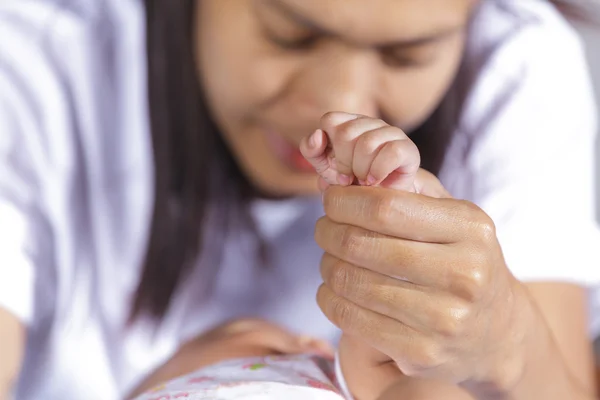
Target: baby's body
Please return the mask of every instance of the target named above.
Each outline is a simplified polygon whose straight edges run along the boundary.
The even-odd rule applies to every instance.
[[[223,325],[186,344],[176,356],[164,367],[148,378],[134,395],[136,400],[173,400],[177,399],[202,400],[346,400],[353,398],[344,378],[339,358],[334,357],[334,350],[326,343],[319,340],[295,335],[282,328],[263,320],[241,320]],[[363,361],[349,369],[353,372],[359,370],[360,374],[352,373],[352,387],[373,395],[367,397],[377,400],[396,399],[395,390],[388,385],[379,387],[377,382],[383,382],[389,378],[389,371],[378,367],[367,369],[368,361],[363,348],[340,350],[346,353],[345,361],[356,362],[360,357]]]

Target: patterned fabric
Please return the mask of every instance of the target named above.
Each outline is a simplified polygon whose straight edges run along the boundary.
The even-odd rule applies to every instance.
[[[178,399],[197,400],[229,400],[233,399],[256,400],[343,400],[336,377],[333,363],[324,359],[307,355],[296,356],[275,356],[230,360],[209,366],[182,377],[170,381],[140,396],[135,400],[174,400]]]

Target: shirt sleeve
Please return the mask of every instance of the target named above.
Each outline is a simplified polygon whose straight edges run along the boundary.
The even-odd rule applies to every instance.
[[[566,24],[552,29],[539,26],[528,28],[503,45],[488,62],[467,101],[456,146],[462,150],[462,169],[454,169],[449,173],[460,175],[466,197],[480,206],[493,218],[507,264],[517,278],[526,281],[563,281],[583,285],[594,285],[600,283],[600,235],[595,219],[594,180],[594,152],[597,127],[596,112],[589,75],[582,45]]]
[[[0,93],[3,93],[0,103],[0,176],[0,234],[0,305],[12,313],[24,322],[29,322],[32,315],[32,307],[34,276],[33,266],[36,250],[36,221],[39,214],[35,204],[37,184],[35,175],[27,161],[27,152],[22,140],[24,136],[20,124],[22,110],[15,110],[15,105],[7,104],[5,86],[6,82],[0,79]]]
[[[50,241],[48,225],[44,214],[40,172],[43,168],[44,162],[39,151],[39,129],[40,118],[36,110],[35,89],[43,91],[43,64],[39,62],[40,52],[33,52],[30,38],[0,11],[0,306],[13,314],[26,325],[31,324],[34,313],[36,292],[43,288],[44,283],[39,281],[37,272],[50,262],[51,256],[48,251]],[[29,74],[38,67],[40,75]]]

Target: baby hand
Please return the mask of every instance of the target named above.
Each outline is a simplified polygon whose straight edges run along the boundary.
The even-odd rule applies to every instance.
[[[300,150],[303,155],[313,166],[327,185],[350,185],[354,183],[367,186],[378,186],[415,192],[415,181],[420,164],[420,155],[416,146],[401,129],[390,125],[381,120],[365,116],[340,112],[329,112],[322,117],[320,123],[321,128],[301,141]]]

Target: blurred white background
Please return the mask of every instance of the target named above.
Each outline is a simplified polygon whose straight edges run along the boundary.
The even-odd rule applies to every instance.
[[[596,98],[598,105],[599,115],[600,117],[600,0],[587,0],[593,11],[595,18],[598,22],[598,26],[594,27],[582,25],[578,27],[586,43],[593,77],[595,81],[596,91]],[[600,221],[600,136],[597,141],[596,150],[597,150],[596,165],[597,211],[598,220]]]
[[[597,27],[583,26],[578,27],[586,43],[587,49],[592,75],[595,81],[596,97],[598,108],[599,117],[600,115],[600,0],[589,0],[588,3],[592,4],[593,12],[595,17],[599,22]],[[596,146],[596,186],[597,198],[596,202],[597,206],[597,217],[600,222],[600,134]],[[596,353],[597,365],[600,365],[600,337],[596,342]]]

